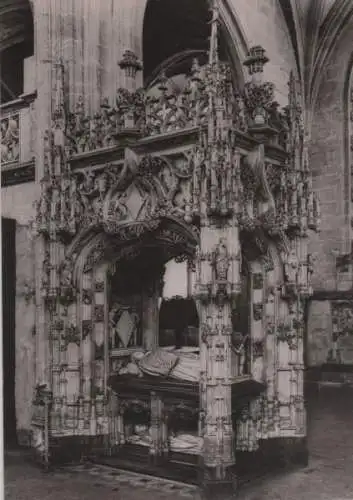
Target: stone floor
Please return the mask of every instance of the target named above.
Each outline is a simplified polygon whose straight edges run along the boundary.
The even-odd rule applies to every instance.
[[[239,493],[239,500],[353,500],[353,388],[322,387],[319,392],[310,394],[308,405],[308,417],[310,462],[307,468],[251,484],[243,488]],[[198,494],[195,488],[181,484],[137,475],[114,470],[107,467],[93,466],[88,467],[78,466],[51,473],[42,472],[16,453],[6,456],[5,477],[5,500],[92,500],[101,497],[105,500],[150,500],[198,498]]]

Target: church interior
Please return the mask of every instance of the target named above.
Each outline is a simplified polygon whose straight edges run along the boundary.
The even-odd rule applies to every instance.
[[[231,498],[242,480],[274,469],[307,464],[306,380],[350,381],[353,370],[352,149],[352,57],[353,7],[349,1],[327,0],[262,0],[254,7],[244,0],[111,0],[98,4],[92,0],[63,0],[56,2],[17,0],[0,5],[1,99],[1,135],[4,391],[5,444],[17,443],[32,450],[34,458],[46,467],[67,461],[86,459],[111,466],[200,485],[205,498]]]

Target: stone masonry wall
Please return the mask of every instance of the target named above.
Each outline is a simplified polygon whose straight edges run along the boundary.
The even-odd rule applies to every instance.
[[[288,97],[288,82],[290,71],[296,71],[297,69],[294,52],[288,29],[278,0],[229,0],[247,40],[249,46],[260,45],[265,49],[270,60],[264,70],[264,80],[270,81],[274,83],[276,87],[276,98],[281,105],[286,105]]]
[[[28,444],[31,414],[31,401],[33,393],[34,369],[34,335],[35,311],[33,302],[30,298],[27,303],[25,296],[25,284],[31,289],[34,279],[34,256],[29,228],[29,223],[35,213],[33,204],[36,199],[38,188],[34,183],[30,183],[6,187],[1,189],[1,206],[2,216],[16,220],[16,259],[16,311],[15,315],[16,353],[15,397],[18,438],[20,444]]]
[[[309,307],[308,330],[308,356],[310,364],[320,364],[325,362],[332,343],[332,320],[331,311],[332,301],[343,296],[347,290],[352,289],[353,279],[351,270],[347,273],[338,273],[336,267],[336,256],[349,253],[351,245],[350,213],[350,166],[347,160],[347,81],[350,71],[349,65],[352,57],[352,45],[353,27],[348,27],[339,40],[322,75],[322,80],[312,119],[312,138],[310,152],[310,162],[313,174],[313,185],[320,201],[322,217],[321,232],[311,238],[310,249],[317,257],[313,281],[314,291],[320,294],[320,300],[313,301]],[[342,358],[342,363],[353,363],[353,336],[344,337],[344,352]],[[341,290],[341,296],[335,293]]]
[[[39,193],[38,187],[33,183],[29,183],[25,184],[22,184],[11,186],[1,188],[1,208],[2,216],[14,219],[20,224],[28,224],[31,219],[35,214],[34,202],[35,202]]]
[[[33,290],[34,280],[34,257],[33,248],[27,225],[22,225],[18,224],[16,231],[16,315],[15,319],[16,327],[16,364],[15,387],[15,396],[18,438],[20,444],[27,444],[29,434],[31,417],[31,402],[33,394],[35,359],[34,329],[35,321],[35,309],[33,298],[25,295],[27,285],[27,292]]]
[[[113,100],[118,86],[122,84],[122,73],[118,63],[126,49],[132,49],[140,59],[144,53],[142,47],[144,14],[147,0],[123,0],[119,1],[107,0],[98,4],[93,0],[76,0],[73,7],[69,1],[58,10],[48,2],[46,7],[52,18],[52,29],[47,44],[50,58],[62,58],[69,72],[71,102],[74,106],[79,96],[83,96],[88,111],[96,109],[104,96]],[[286,104],[288,92],[287,84],[290,71],[296,69],[295,57],[288,29],[278,0],[227,0],[238,24],[249,46],[261,44],[266,50],[271,62],[265,67],[265,78],[276,85],[276,98],[280,104]],[[37,0],[37,12],[41,15],[40,4],[44,9],[44,2]],[[39,26],[41,32],[44,37],[44,29]],[[40,95],[45,94],[40,87]],[[140,72],[137,78],[141,78]]]

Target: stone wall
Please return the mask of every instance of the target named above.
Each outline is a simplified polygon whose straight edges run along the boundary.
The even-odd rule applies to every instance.
[[[35,360],[34,343],[35,307],[31,293],[33,289],[34,279],[34,256],[32,243],[29,235],[28,226],[19,224],[18,223],[16,231],[16,315],[15,319],[16,327],[16,364],[15,387],[15,396],[18,436],[20,444],[27,444],[29,434],[31,417],[31,402],[33,394]]]
[[[288,97],[288,82],[290,70],[296,71],[297,69],[294,51],[289,32],[278,0],[254,0],[250,2],[249,0],[228,0],[244,33],[249,46],[260,45],[265,49],[270,60],[264,70],[264,80],[270,81],[274,83],[276,87],[276,98],[281,105],[286,105]]]
[[[27,184],[23,184],[1,188],[1,208],[2,216],[14,219],[20,224],[28,224],[30,220],[34,217],[35,213],[34,203],[39,195],[39,190],[35,183],[29,183]]]
[[[34,377],[34,335],[35,311],[32,297],[25,298],[25,293],[32,290],[34,279],[34,256],[29,228],[29,223],[35,213],[33,204],[36,199],[38,188],[34,183],[29,183],[6,187],[1,189],[1,202],[2,216],[15,219],[17,224],[16,231],[16,310],[15,318],[16,352],[15,396],[18,437],[20,444],[27,444],[29,435],[31,403]]]
[[[310,239],[310,251],[317,255],[317,261],[313,278],[313,284],[317,300],[312,302],[309,308],[308,327],[308,356],[310,365],[320,364],[328,360],[333,341],[332,335],[333,329],[332,306],[340,299],[344,299],[353,287],[352,263],[345,272],[340,272],[336,265],[338,256],[351,252],[352,230],[350,226],[351,208],[351,177],[348,153],[347,133],[348,119],[348,82],[352,53],[351,42],[353,34],[353,28],[349,27],[339,39],[327,65],[323,71],[321,84],[312,119],[312,140],[310,150],[310,162],[313,173],[313,186],[320,200],[322,217],[321,232]],[[342,363],[353,363],[352,349],[353,345],[353,335],[348,334],[340,338],[342,349]]]
[[[46,8],[53,20],[50,35],[45,37],[46,55],[49,59],[62,58],[69,71],[69,82],[71,102],[74,106],[79,96],[83,96],[88,112],[97,109],[103,97],[108,97],[112,102],[117,88],[123,84],[123,73],[118,64],[125,50],[132,49],[139,58],[143,59],[143,24],[147,0],[122,0],[118,2],[111,0],[98,3],[92,0],[76,0],[73,9],[68,1],[59,10],[48,2]],[[290,71],[296,69],[295,57],[288,29],[278,0],[265,0],[250,2],[246,0],[227,0],[233,16],[233,21],[228,20],[226,24],[235,23],[249,45],[262,45],[271,59],[265,70],[265,79],[276,83],[276,99],[282,104],[286,103],[288,92],[287,84]],[[42,22],[39,26],[38,40],[45,36],[46,26]],[[48,89],[42,85],[38,86],[39,96],[44,98]],[[39,75],[43,70],[43,77],[48,75],[48,68],[38,65]],[[44,44],[38,49],[38,56],[43,62]],[[37,11],[39,16],[44,15],[44,3],[41,8],[38,3]],[[138,85],[142,84],[142,73],[138,73]]]

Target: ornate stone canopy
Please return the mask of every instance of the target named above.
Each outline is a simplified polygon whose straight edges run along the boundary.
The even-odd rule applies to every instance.
[[[244,64],[248,68],[249,78],[243,89],[234,88],[231,67],[219,57],[219,12],[215,4],[212,13],[209,59],[202,69],[195,59],[183,87],[174,90],[165,72],[159,76],[157,91],[153,96],[145,89],[135,90],[135,77],[141,66],[135,55],[127,50],[119,64],[126,75],[126,88],[118,89],[115,102],[104,100],[91,117],[87,113],[82,99],[73,110],[65,94],[66,68],[61,60],[55,67],[52,125],[45,138],[42,189],[34,225],[37,237],[37,291],[38,335],[49,350],[46,368],[41,373],[56,394],[79,399],[92,402],[96,393],[108,398],[107,382],[111,363],[108,302],[110,269],[142,256],[147,249],[159,255],[162,264],[173,257],[192,259],[196,277],[192,294],[199,314],[200,386],[200,429],[204,437],[203,460],[208,481],[217,469],[226,478],[234,464],[232,408],[234,314],[242,288],[242,258],[247,260],[249,284],[249,331],[244,335],[249,341],[249,377],[269,384],[264,400],[254,402],[237,424],[238,447],[252,451],[269,431],[258,430],[256,416],[261,410],[268,429],[281,421],[284,431],[293,429],[300,435],[304,433],[302,380],[303,364],[304,302],[311,293],[312,260],[307,247],[307,233],[317,228],[320,216],[319,206],[312,190],[301,98],[294,74],[290,77],[288,106],[282,110],[274,100],[274,84],[262,80],[264,64],[269,61],[262,46],[252,47]],[[146,351],[158,346],[158,294],[154,288],[142,297],[146,314],[142,316]],[[288,386],[288,401],[280,400],[281,384]],[[127,349],[131,340],[120,332],[123,346]],[[75,355],[69,363],[70,344],[75,344]],[[277,360],[284,354],[285,369]],[[102,415],[100,425],[109,424]]]

